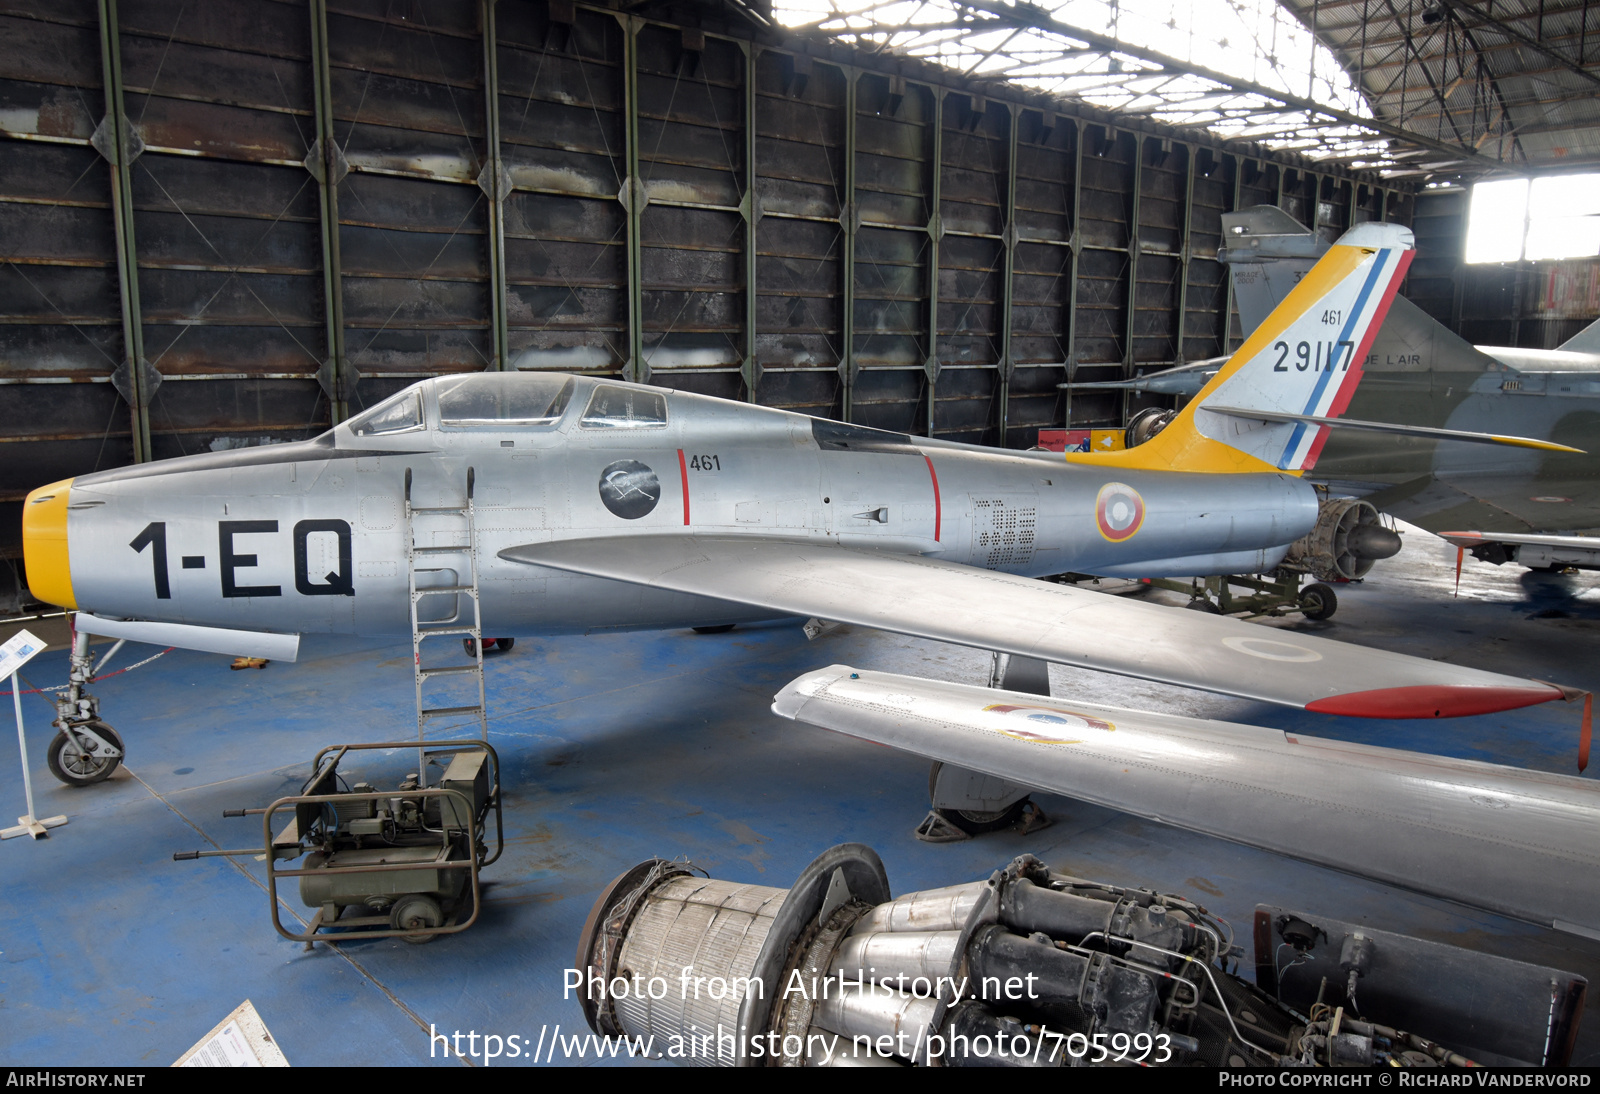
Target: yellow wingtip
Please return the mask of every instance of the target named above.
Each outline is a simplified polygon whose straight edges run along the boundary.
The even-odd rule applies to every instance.
[[[1547,451],[1586,455],[1585,450],[1553,442],[1529,438],[1501,435],[1491,435],[1496,442],[1507,445]]]

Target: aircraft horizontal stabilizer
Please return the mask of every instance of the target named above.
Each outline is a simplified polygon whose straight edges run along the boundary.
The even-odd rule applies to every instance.
[[[1263,410],[1209,405],[1205,408],[1210,412],[1248,421],[1302,424],[1382,433],[1430,439],[1501,445],[1564,453],[1587,454],[1582,450],[1554,442],[1532,438],[1419,426]]]
[[[99,636],[227,655],[263,658],[274,661],[294,662],[297,658],[300,635],[219,628],[162,622],[114,619],[78,611],[75,626],[79,632]]]
[[[1117,598],[1081,589],[933,559],[804,540],[680,535],[655,535],[556,541],[512,547],[498,553],[506,560],[760,607],[778,614],[826,619],[1326,713],[1358,717],[1425,718],[1482,714],[1564,698],[1554,685],[1340,643],[1220,617]]]
[[[1218,357],[1188,363],[1125,380],[1074,380],[1056,385],[1059,390],[1125,390],[1189,396],[1197,394],[1217,371],[1227,363],[1228,357]]]
[[[1591,836],[1600,821],[1600,786],[1590,780],[1305,736],[1252,726],[1082,704],[1065,700],[834,666],[796,678],[775,696],[775,714],[1006,780],[1590,937],[1600,937],[1600,853]]]

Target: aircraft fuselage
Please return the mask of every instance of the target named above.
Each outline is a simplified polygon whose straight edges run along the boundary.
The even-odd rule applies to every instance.
[[[405,497],[420,508],[463,506],[471,468],[485,634],[513,636],[738,622],[765,614],[749,607],[543,569],[499,558],[505,548],[551,540],[683,532],[800,538],[923,555],[1031,577],[1069,571],[1135,576],[1269,570],[1316,519],[1314,490],[1290,475],[1109,471],[1065,465],[1057,455],[990,450],[829,422],[770,408],[603,380],[572,378],[557,412],[530,421],[488,416],[442,419],[439,393],[459,390],[463,379],[509,391],[569,382],[548,374],[486,374],[424,382],[312,441],[188,457],[83,476],[33,492],[26,507],[30,578],[38,595],[105,616],[268,631],[389,635],[409,632]],[[452,513],[418,513],[414,525],[417,545],[463,547],[418,557],[419,586],[467,584],[466,521]],[[447,619],[457,611],[457,593],[438,593],[419,602],[423,619]],[[45,572],[49,537],[63,534],[67,569]]]

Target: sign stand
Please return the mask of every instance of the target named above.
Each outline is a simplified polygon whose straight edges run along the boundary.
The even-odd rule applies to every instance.
[[[27,810],[26,815],[19,817],[17,826],[0,830],[0,840],[31,834],[34,839],[46,838],[48,829],[68,824],[67,816],[61,815],[40,820],[35,818],[24,726],[22,717],[20,668],[45,648],[46,644],[24,629],[0,646],[0,675],[10,674]]]

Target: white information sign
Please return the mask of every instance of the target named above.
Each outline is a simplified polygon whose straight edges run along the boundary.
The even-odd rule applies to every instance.
[[[27,813],[19,818],[16,826],[0,830],[0,841],[28,834],[35,839],[46,837],[48,829],[67,824],[67,817],[63,815],[42,819],[35,818],[21,700],[22,686],[18,671],[45,648],[46,643],[23,628],[0,646],[0,679],[10,678],[18,737]]]
[[[177,1067],[286,1067],[290,1065],[248,998],[173,1064]]]
[[[18,632],[0,646],[0,678],[8,677],[22,668],[30,660],[45,649],[46,643],[25,629]]]

